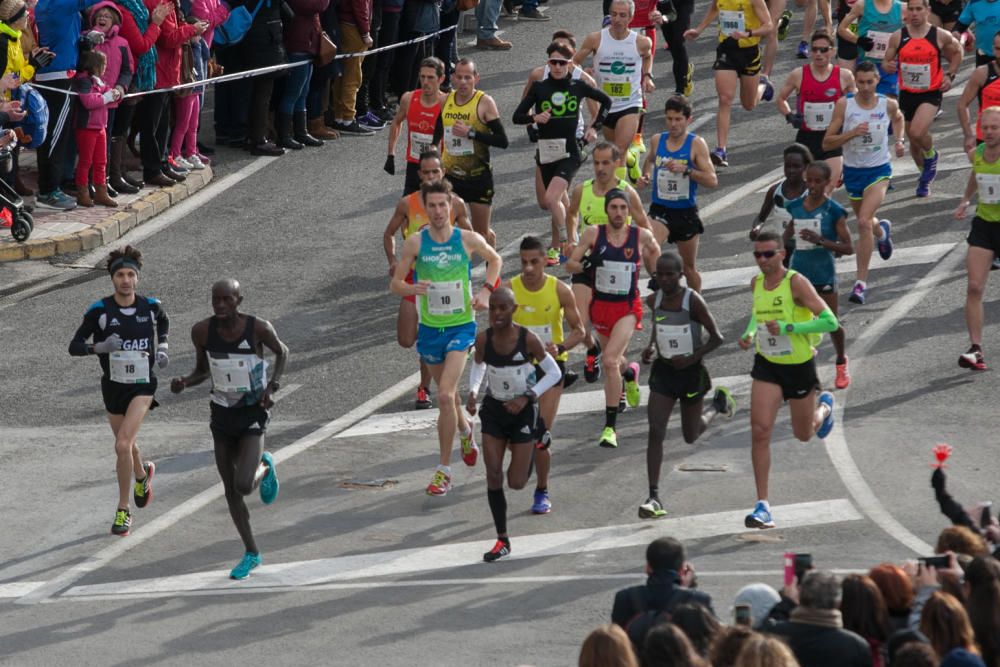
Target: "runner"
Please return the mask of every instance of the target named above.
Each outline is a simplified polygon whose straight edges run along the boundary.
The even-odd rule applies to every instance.
[[[832,393],[824,391],[816,398],[819,385],[813,353],[814,335],[836,330],[839,325],[836,317],[805,278],[783,266],[781,236],[768,230],[760,234],[754,244],[754,256],[761,273],[752,279],[753,309],[749,323],[739,341],[740,349],[747,350],[756,343],[756,351],[752,373],[751,402],[752,462],[758,500],[753,510],[744,520],[747,528],[773,528],[775,524],[769,506],[770,441],[776,417],[782,403],[788,401],[794,436],[803,442],[808,442],[814,434],[821,438],[827,437],[834,426],[834,398]]]
[[[629,209],[629,197],[623,190],[612,189],[605,194],[605,209],[607,224],[587,228],[566,264],[567,272],[576,273],[593,270],[594,276],[593,298],[590,304],[590,319],[597,334],[603,358],[606,419],[599,443],[603,447],[614,448],[618,446],[615,428],[617,415],[627,397],[629,407],[637,407],[640,401],[639,366],[636,362],[628,363],[624,355],[635,330],[641,326],[642,308],[638,285],[640,263],[644,263],[650,274],[654,273],[656,260],[660,253],[660,246],[649,230],[627,224]]]
[[[419,89],[404,93],[400,99],[398,108],[390,126],[388,146],[388,155],[383,169],[390,175],[395,175],[395,152],[403,122],[407,123],[406,177],[404,188],[404,196],[418,191],[421,183],[419,161],[421,153],[429,147],[439,146],[439,142],[433,140],[434,129],[447,96],[440,88],[444,80],[445,67],[443,62],[435,57],[429,57],[422,60],[418,72]]]
[[[595,176],[574,187],[567,213],[567,241],[566,256],[570,256],[578,242],[578,223],[582,223],[584,230],[592,226],[604,225],[608,219],[605,208],[605,195],[614,188],[627,194],[630,221],[654,233],[658,243],[664,243],[668,231],[662,224],[653,229],[645,213],[639,195],[626,181],[616,176],[616,168],[621,154],[613,143],[600,141],[590,153]],[[602,353],[596,339],[590,332],[590,308],[593,286],[593,271],[585,271],[578,273],[572,273],[572,289],[588,335],[584,341],[587,347],[585,366],[585,380],[590,384],[601,378],[600,358]]]
[[[192,326],[191,337],[195,348],[196,366],[188,376],[172,378],[170,388],[175,394],[211,378],[211,428],[217,467],[223,483],[230,515],[244,544],[245,554],[229,575],[233,579],[244,579],[263,562],[251,529],[249,511],[243,499],[259,486],[261,501],[268,505],[275,501],[280,487],[272,455],[264,450],[264,438],[274,394],[278,392],[288,357],[288,348],[278,337],[269,321],[238,311],[243,299],[239,281],[225,278],[212,285],[212,306],[214,315]],[[265,346],[275,355],[273,373],[268,381],[268,365],[264,357]]]
[[[653,46],[649,37],[637,33],[629,28],[636,7],[631,0],[613,0],[610,5],[610,25],[600,31],[588,34],[572,60],[580,67],[588,57],[593,56],[594,75],[599,86],[612,100],[610,111],[603,124],[604,138],[615,144],[624,162],[618,165],[618,178],[629,177],[633,182],[639,179],[638,154],[645,151],[641,135],[641,119],[644,112],[644,94],[651,94],[655,89],[652,72]]]
[[[581,163],[581,148],[576,136],[581,114],[581,104],[584,99],[594,100],[601,106],[582,139],[583,143],[592,143],[606,118],[611,105],[611,99],[602,92],[579,79],[570,77],[569,68],[572,64],[573,50],[554,41],[547,49],[549,74],[544,80],[534,82],[514,112],[513,123],[523,125],[534,124],[537,128],[536,173],[544,188],[544,209],[550,211],[552,234],[548,256],[548,265],[558,265],[563,231],[566,224],[566,206],[564,202],[569,186]]]
[[[563,389],[569,386],[571,379],[564,368],[569,352],[585,338],[586,334],[571,288],[554,276],[544,274],[545,254],[542,242],[537,237],[527,236],[522,241],[520,247],[521,274],[512,278],[510,284],[517,306],[513,316],[514,323],[530,330],[541,340],[546,350],[557,362],[562,378],[539,398],[538,406],[540,419],[539,434],[534,455],[537,479],[532,512],[536,514],[548,513],[551,509],[548,482],[551,465],[551,436]],[[564,318],[570,327],[566,334],[563,324]]]
[[[639,506],[638,515],[642,519],[660,518],[666,515],[658,491],[663,452],[663,445],[669,418],[676,402],[680,402],[682,433],[686,443],[693,444],[719,413],[730,419],[735,412],[735,402],[727,388],[718,388],[709,406],[703,409],[704,397],[711,388],[711,380],[702,359],[722,344],[723,338],[702,297],[694,290],[680,285],[683,264],[680,254],[668,250],[657,259],[655,276],[660,289],[646,298],[646,304],[651,310],[653,322],[652,333],[649,344],[642,354],[642,363],[653,363],[649,378],[650,396],[647,408],[649,427],[647,454],[647,471],[649,482],[649,497]],[[709,341],[703,341],[702,327],[709,333]]]
[[[969,350],[959,357],[959,367],[980,371],[987,370],[982,351],[982,338],[984,318],[983,298],[991,266],[995,259],[1000,256],[1000,107],[990,106],[981,113],[981,124],[984,142],[969,152],[974,177],[967,186],[962,200],[954,213],[954,217],[959,220],[964,218],[973,195],[977,195],[978,201],[970,232],[967,238],[968,248],[966,263],[967,277],[967,291],[965,307],[965,316],[971,344]]]
[[[822,145],[823,139],[832,116],[836,100],[845,95],[855,91],[853,72],[832,64],[833,52],[833,39],[826,31],[817,31],[812,35],[809,45],[811,63],[790,72],[776,98],[777,109],[797,131],[795,142],[807,146],[814,159],[823,160],[831,167],[832,176],[827,194],[832,194],[840,179],[843,165],[842,148],[824,152]],[[797,94],[796,108],[794,113],[788,103],[788,98]]]
[[[475,63],[471,59],[461,58],[456,65],[452,77],[454,89],[447,97],[434,128],[432,143],[437,144],[444,138],[442,158],[445,172],[455,192],[469,205],[473,229],[495,247],[496,239],[490,223],[494,189],[489,147],[507,148],[509,144],[494,98],[476,88],[480,79]]]
[[[873,62],[877,68],[878,80],[877,93],[894,98],[898,96],[898,76],[896,72],[886,72],[881,68],[891,34],[903,27],[902,10],[905,4],[900,0],[855,0],[847,14],[841,19],[837,33],[840,39],[856,46],[860,56],[857,62]]]
[[[762,50],[762,66],[761,71],[764,76],[770,77],[773,66],[777,56],[778,48],[778,42],[786,39],[793,13],[787,9],[787,0],[765,0],[765,4],[775,26],[774,30],[766,36]]]
[[[930,0],[929,9],[930,11],[929,20],[934,26],[948,30],[952,30],[960,15],[964,8],[963,0]]]
[[[793,219],[786,209],[789,203],[803,196],[806,191],[806,184],[804,179],[806,167],[814,160],[810,150],[801,144],[792,144],[783,150],[783,162],[784,178],[769,188],[765,195],[760,211],[753,222],[749,235],[750,241],[754,241],[773,212],[776,223],[780,223],[780,230],[784,230]],[[785,266],[787,267],[795,249],[795,241],[793,237],[785,241]]]
[[[1000,25],[1000,4],[995,0],[987,0],[980,2],[970,2],[963,8],[957,21],[951,28],[953,36],[957,39],[966,38],[966,48],[976,47],[976,58],[975,62],[977,67],[989,63],[997,53],[994,42],[994,38]],[[967,33],[969,27],[974,25],[974,30],[972,34]]]
[[[921,173],[916,191],[916,197],[929,197],[929,187],[936,175],[938,154],[933,145],[931,126],[940,109],[943,93],[949,90],[961,64],[962,48],[957,40],[949,33],[932,25],[928,20],[929,12],[928,0],[908,0],[906,10],[907,25],[891,35],[882,64],[884,71],[901,72],[899,106],[905,118],[907,136],[910,141],[910,154]],[[947,72],[942,72],[941,59],[947,59],[949,67]]]
[[[891,224],[889,220],[876,218],[878,210],[884,200],[892,174],[891,157],[889,151],[889,126],[895,138],[895,155],[900,158],[904,153],[904,120],[896,100],[876,93],[879,77],[875,63],[868,61],[858,63],[855,75],[857,94],[843,97],[835,105],[834,114],[823,141],[823,149],[828,150],[844,147],[844,185],[858,221],[858,239],[856,249],[857,278],[849,299],[853,303],[864,304],[868,294],[868,275],[873,246],[877,243],[879,254],[885,261],[892,256]]]
[[[503,462],[506,449],[511,451],[511,462],[507,471],[507,484],[513,490],[523,489],[531,473],[533,445],[538,435],[538,403],[542,395],[561,382],[561,370],[539,338],[528,329],[514,323],[512,317],[518,308],[514,294],[509,288],[500,287],[489,297],[489,328],[476,335],[474,362],[470,375],[470,391],[466,408],[474,417],[477,410],[477,394],[483,379],[488,376],[486,395],[483,401],[481,419],[489,505],[497,533],[497,540],[492,549],[482,555],[485,562],[494,562],[510,554],[511,546],[507,528],[507,504],[503,489]],[[544,374],[537,379],[534,361]]]
[[[833,35],[835,31],[835,25],[832,18],[830,0],[796,0],[796,6],[805,9],[802,25],[803,29],[801,39],[797,46],[796,57],[800,59],[806,59],[810,57],[810,45],[814,34],[817,15],[821,13],[825,28],[825,32],[829,35]],[[770,76],[770,69],[765,69],[766,73]],[[776,12],[769,6],[772,10],[772,16]],[[781,38],[780,31],[777,36]]]
[[[717,146],[711,153],[713,164],[723,167],[728,166],[728,154],[726,149],[730,126],[731,108],[738,89],[741,106],[748,111],[753,110],[761,100],[770,102],[775,91],[767,76],[761,74],[761,55],[760,40],[775,29],[764,0],[712,0],[706,15],[698,26],[684,33],[685,39],[694,41],[717,17],[719,26],[716,60],[713,65],[718,102],[717,135]]]
[[[838,66],[849,70],[853,72],[858,61],[859,51],[856,41],[849,41],[840,35],[839,26],[841,22],[850,13],[851,7],[855,4],[855,0],[836,0],[836,8],[834,18],[838,27],[835,32],[837,40],[837,50]],[[856,17],[848,25],[848,31],[855,35],[858,27]]]
[[[660,10],[664,20],[661,24],[661,28],[665,41],[665,48],[669,50],[673,61],[672,68],[675,85],[675,93],[690,98],[693,93],[694,83],[693,78],[694,68],[687,50],[684,34],[689,28],[694,9],[694,0],[668,0],[660,3]]]
[[[145,508],[153,497],[151,482],[155,472],[153,461],[143,462],[136,442],[139,430],[147,413],[158,405],[154,397],[157,385],[153,364],[165,369],[168,363],[168,347],[169,319],[159,299],[138,295],[136,290],[142,265],[142,252],[130,245],[110,252],[106,264],[114,289],[113,295],[94,302],[88,309],[69,346],[71,356],[97,355],[102,371],[101,388],[108,421],[115,438],[116,468],[119,496],[111,533],[123,537],[129,535],[132,522],[130,495],[138,508]]]
[[[981,122],[982,113],[987,108],[1000,105],[1000,62],[994,57],[985,64],[976,67],[965,86],[957,105],[958,119],[964,133],[964,148],[967,153],[975,148],[977,144],[983,141]],[[975,132],[972,128],[969,109],[972,103],[978,99],[978,112],[976,117]],[[1000,32],[993,37],[993,54],[1000,54]],[[974,179],[974,173],[969,175]]]
[[[692,118],[692,106],[684,96],[672,96],[665,102],[665,118],[667,131],[654,135],[651,142],[656,152],[649,153],[643,166],[642,185],[653,184],[652,201],[649,210],[649,217],[660,222],[669,230],[667,241],[676,245],[684,264],[684,273],[688,286],[697,292],[701,291],[701,277],[696,267],[699,239],[704,230],[698,211],[696,199],[698,185],[714,189],[719,183],[705,139],[688,131]]]
[[[790,266],[810,283],[835,316],[839,316],[835,257],[853,255],[853,246],[847,224],[847,211],[839,204],[830,198],[827,191],[833,174],[826,162],[813,162],[806,169],[807,195],[788,204],[788,212],[794,218],[784,231],[784,243],[786,247],[792,239],[796,237],[805,243],[792,256]],[[835,388],[846,389],[851,384],[845,347],[845,333],[841,325],[831,335],[836,354],[835,369]]]
[[[427,225],[427,215],[422,203],[421,194],[418,190],[401,198],[383,234],[383,245],[389,265],[389,277],[393,277],[397,267],[395,235],[399,230],[404,240]],[[415,297],[404,297],[400,302],[397,318],[397,340],[400,346],[409,349],[415,344],[418,330],[418,317]],[[434,182],[442,180],[444,174],[439,153],[435,147],[423,150],[419,157],[419,177],[422,182]],[[417,389],[415,409],[427,409],[432,408],[430,384],[431,377],[429,366],[420,360],[420,383]],[[465,203],[452,192],[451,199],[451,224],[471,231]],[[406,280],[412,284],[415,278],[412,269]]]
[[[420,320],[416,345],[421,359],[429,365],[438,390],[439,415],[437,425],[440,450],[439,464],[427,491],[428,495],[443,496],[450,490],[452,478],[450,463],[455,432],[459,430],[463,461],[472,468],[478,459],[478,448],[472,437],[472,431],[457,401],[457,386],[465,367],[468,349],[474,344],[476,332],[474,310],[484,310],[500,274],[502,259],[478,233],[455,228],[451,223],[451,189],[447,180],[421,184],[423,205],[428,215],[428,226],[406,239],[391,285],[392,292],[402,297],[416,295]],[[486,282],[473,298],[471,280],[471,258],[474,253],[487,261]],[[411,285],[406,279],[411,267],[415,267],[417,282]]]

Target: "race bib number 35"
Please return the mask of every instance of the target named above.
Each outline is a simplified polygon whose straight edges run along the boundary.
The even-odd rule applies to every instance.
[[[127,350],[111,352],[109,356],[110,376],[112,382],[124,384],[147,384],[150,380],[147,353],[143,351]]]

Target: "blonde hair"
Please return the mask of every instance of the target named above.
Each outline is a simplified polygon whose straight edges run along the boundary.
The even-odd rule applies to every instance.
[[[632,647],[631,642],[624,630],[620,626],[613,624],[598,626],[589,634],[582,644],[578,663],[579,667],[640,667]]]
[[[733,667],[799,667],[799,664],[788,646],[780,640],[760,634],[755,634],[746,640],[735,662]]]

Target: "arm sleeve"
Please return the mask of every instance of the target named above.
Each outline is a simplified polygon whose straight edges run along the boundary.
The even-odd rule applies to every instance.
[[[97,329],[97,309],[92,309],[86,313],[81,324],[76,331],[69,345],[69,354],[72,356],[88,356],[88,346],[87,342]]]
[[[444,136],[443,123],[440,114],[439,114],[436,120],[432,138],[432,142],[436,145],[440,143]]]
[[[757,323],[756,319],[755,314],[752,313],[747,325],[743,333],[742,338],[751,338],[756,335],[757,327]]]
[[[533,122],[533,118],[530,112],[535,103],[535,98],[534,94],[536,82],[533,83],[526,96],[520,102],[518,106],[515,110],[512,119],[515,124],[520,125],[526,125]]]
[[[530,389],[537,396],[541,396],[546,391],[554,386],[561,380],[562,374],[557,363],[551,355],[546,353],[545,357],[541,360],[540,364],[541,368],[544,372],[544,377]]]
[[[157,300],[153,300],[152,304],[155,314],[157,337],[157,343],[164,346],[167,342],[169,331],[169,318],[161,303]]]
[[[505,133],[504,127],[500,119],[498,118],[485,123],[491,131],[490,133],[483,133],[477,132],[474,140],[490,146],[506,149],[509,145],[509,141]]]
[[[831,309],[826,308],[818,317],[809,321],[792,323],[792,329],[791,333],[800,334],[829,333],[835,331],[839,328],[839,322]],[[786,323],[779,322],[780,327],[784,328]]]
[[[473,363],[470,372],[470,392],[478,396],[479,390],[486,373],[486,365],[484,361],[483,363]]]

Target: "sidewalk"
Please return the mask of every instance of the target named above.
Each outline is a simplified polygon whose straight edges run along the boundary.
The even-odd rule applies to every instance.
[[[116,240],[132,229],[205,187],[214,177],[209,167],[201,171],[192,171],[184,182],[165,188],[145,187],[135,195],[118,194],[118,208],[97,207],[89,208],[78,207],[70,211],[60,211],[37,207],[31,213],[34,220],[34,229],[26,243],[19,243],[12,238],[9,229],[0,229],[0,262],[36,259],[91,250]],[[35,150],[22,150],[20,157],[21,178],[29,187],[36,188],[37,176]],[[26,204],[34,204],[34,197],[26,197]]]

